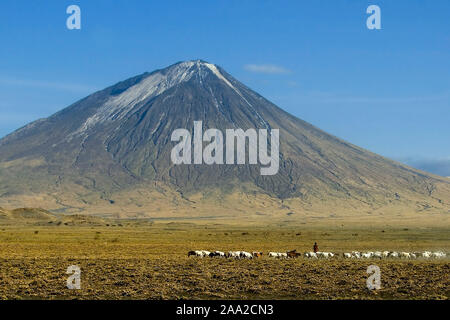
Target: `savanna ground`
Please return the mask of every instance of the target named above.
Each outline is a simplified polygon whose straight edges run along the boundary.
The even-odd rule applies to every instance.
[[[189,250],[216,250],[273,251],[284,252],[295,248],[300,252],[310,251],[313,243],[317,241],[322,251],[342,252],[356,250],[384,250],[407,251],[442,250],[448,252],[450,241],[449,228],[367,228],[361,227],[347,228],[335,226],[260,226],[242,227],[229,225],[205,223],[159,222],[148,224],[132,222],[124,222],[100,226],[0,226],[0,299],[450,299],[450,263],[448,259],[431,261],[375,260],[360,261],[339,259],[311,261],[304,258],[283,260],[271,259],[266,256],[255,260],[203,259],[186,256]],[[381,289],[376,291],[366,289],[367,267],[372,264],[378,265],[381,270]],[[66,288],[67,268],[71,265],[78,265],[81,269],[81,290],[70,290]]]

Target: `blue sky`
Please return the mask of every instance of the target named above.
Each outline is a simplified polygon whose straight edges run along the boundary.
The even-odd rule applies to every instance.
[[[0,137],[35,119],[48,116],[92,92],[142,72],[164,67],[178,61],[200,58],[221,66],[239,80],[289,112],[337,136],[375,152],[444,175],[450,175],[450,0],[422,1],[418,0],[374,1],[343,0],[323,1],[206,0],[178,1],[123,0],[49,1],[3,0],[0,5]],[[82,30],[66,29],[66,8],[72,4],[80,5],[82,13]],[[366,9],[371,3],[380,6],[382,30],[367,30],[366,25]]]

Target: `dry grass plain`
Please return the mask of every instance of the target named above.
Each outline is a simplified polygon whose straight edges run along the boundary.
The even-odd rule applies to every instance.
[[[313,261],[304,259],[275,260],[267,257],[251,260],[201,259],[187,256],[188,250],[199,249],[211,250],[284,251],[295,249],[300,252],[310,251],[312,244],[317,241],[322,251],[340,252],[358,250],[403,250],[408,251],[441,250],[448,252],[450,241],[449,228],[407,228],[320,226],[256,226],[242,227],[230,225],[195,222],[191,223],[173,222],[137,223],[130,220],[99,225],[46,225],[0,226],[0,299],[450,299],[450,263],[449,259],[429,261],[371,260],[359,261],[339,259]],[[381,289],[373,293],[366,289],[367,267],[373,263],[381,268]],[[81,290],[70,290],[66,288],[66,268],[71,265],[81,266]]]

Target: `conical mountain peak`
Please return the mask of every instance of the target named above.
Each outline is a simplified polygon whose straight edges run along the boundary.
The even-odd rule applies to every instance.
[[[201,82],[205,79],[208,74],[213,74],[218,77],[229,83],[229,81],[220,73],[215,65],[199,60],[193,61],[186,61],[178,63],[168,67],[145,75],[138,81],[119,93],[108,98],[103,104],[98,107],[97,111],[86,120],[74,134],[84,133],[95,125],[114,120],[121,120],[138,107],[155,97],[180,84],[191,80],[194,78]]]
[[[69,136],[86,134],[90,129],[100,124],[104,124],[113,121],[121,121],[137,111],[142,107],[148,104],[148,102],[163,94],[169,90],[184,83],[193,82],[197,88],[207,88],[212,103],[219,111],[221,103],[214,93],[217,89],[213,89],[218,83],[231,89],[233,94],[242,102],[245,108],[253,108],[240,90],[226,76],[220,71],[219,67],[215,65],[202,60],[191,60],[177,63],[168,67],[145,75],[140,79],[125,89],[116,94],[111,96],[98,106],[96,112],[86,119],[84,123],[74,132]],[[262,119],[257,120],[268,128],[267,123]],[[214,78],[216,80],[216,84],[212,84]],[[256,111],[252,109],[250,112],[255,113]]]
[[[110,200],[123,211],[129,209],[139,216],[162,215],[166,212],[186,212],[198,214],[211,203],[220,202],[220,211],[216,205],[214,211],[225,215],[254,211],[270,216],[286,217],[287,213],[308,212],[347,214],[356,207],[355,215],[382,209],[394,211],[400,208],[415,212],[415,204],[447,213],[450,208],[450,185],[449,180],[416,170],[377,155],[339,139],[289,114],[250,89],[214,64],[201,60],[191,60],[177,63],[165,68],[131,78],[88,96],[48,118],[37,121],[0,140],[0,207],[14,203],[60,210],[88,210],[95,213],[115,212]],[[171,153],[175,145],[171,138],[175,130],[184,129],[193,134],[194,123],[201,123],[204,129],[215,129],[224,133],[228,130],[266,129],[279,131],[279,170],[274,176],[260,176],[261,165],[248,163],[232,165],[216,164],[176,164],[171,161]],[[261,203],[258,209],[248,203]],[[248,150],[244,150],[245,160],[249,157]],[[26,199],[42,199],[30,203]]]

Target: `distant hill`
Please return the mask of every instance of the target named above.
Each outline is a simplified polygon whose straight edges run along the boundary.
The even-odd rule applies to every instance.
[[[96,217],[77,214],[73,215],[62,215],[54,214],[41,208],[20,208],[9,210],[0,207],[0,224],[21,224],[44,225],[49,226],[53,225],[58,226],[62,225],[67,226],[83,226],[87,225],[92,226],[101,226],[112,225],[111,221]]]
[[[93,225],[102,226],[108,224],[108,222],[103,219],[96,217],[77,214],[74,215],[62,216],[57,223],[59,223],[63,224],[67,226],[74,226]]]
[[[389,218],[439,219],[448,218],[450,210],[450,180],[412,168],[370,152],[331,135],[287,113],[235,79],[220,67],[200,60],[177,63],[164,69],[142,74],[90,95],[48,118],[35,121],[0,140],[0,205],[6,207],[42,207],[56,213],[96,214],[105,217],[132,218],[151,217],[194,217],[299,221],[314,217],[322,219],[355,219],[359,217],[385,220]],[[260,165],[174,165],[169,158],[175,144],[169,140],[174,129],[184,128],[193,133],[193,121],[202,121],[205,129],[216,128],[222,131],[235,128],[280,129],[280,170],[275,176],[260,176]],[[299,105],[306,110],[308,106],[299,101]]]
[[[18,221],[29,222],[34,222],[51,221],[56,219],[56,216],[50,212],[43,209],[37,208],[20,208],[11,210],[7,210],[3,208],[0,208],[0,220]]]

